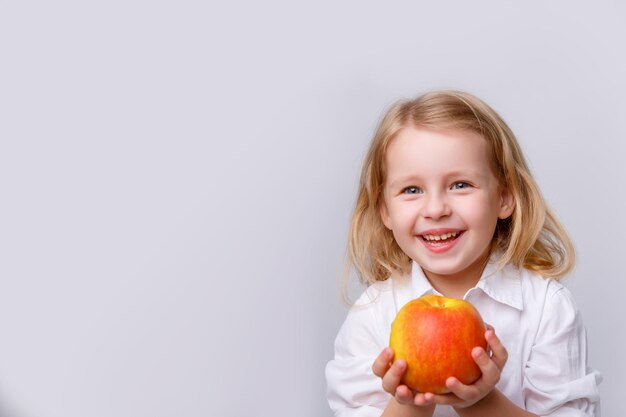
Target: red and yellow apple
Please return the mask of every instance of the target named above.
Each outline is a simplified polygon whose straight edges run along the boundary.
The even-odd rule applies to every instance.
[[[447,378],[453,376],[465,384],[471,384],[480,378],[481,372],[471,356],[472,349],[477,346],[487,349],[487,343],[484,336],[486,328],[480,314],[471,303],[462,300],[429,294],[413,300],[404,305],[398,313],[392,325],[390,340],[390,346],[395,352],[394,360],[403,359],[408,364],[403,380],[404,384],[416,391],[442,394],[450,392],[445,383]]]

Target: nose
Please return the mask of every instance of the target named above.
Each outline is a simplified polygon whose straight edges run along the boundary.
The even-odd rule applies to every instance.
[[[423,209],[422,212],[424,217],[434,219],[438,219],[447,216],[451,215],[451,209],[449,203],[445,194],[439,193],[432,193],[426,196],[425,196]]]

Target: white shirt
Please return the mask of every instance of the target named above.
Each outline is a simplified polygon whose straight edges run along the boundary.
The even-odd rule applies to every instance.
[[[560,283],[552,279],[545,279],[527,270],[508,266],[498,271],[491,262],[486,267],[478,284],[463,296],[478,309],[485,322],[492,325],[508,352],[508,360],[496,387],[518,406],[539,416],[564,417],[600,417],[600,400],[598,385],[602,379],[599,373],[587,368],[586,336],[581,317],[570,292]],[[350,310],[335,340],[335,357],[326,366],[327,395],[330,406],[338,417],[379,417],[392,397],[382,390],[382,380],[373,374],[371,367],[375,359],[389,343],[391,325],[399,309],[410,300],[429,293],[439,294],[431,285],[418,265],[413,261],[411,276],[396,276],[369,286]],[[434,417],[458,416],[451,406],[436,406]]]

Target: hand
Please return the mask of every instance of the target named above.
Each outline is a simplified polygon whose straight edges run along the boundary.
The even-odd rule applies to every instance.
[[[451,392],[450,394],[438,395],[431,393],[417,393],[414,399],[415,404],[445,404],[450,405],[456,408],[465,408],[473,405],[488,395],[499,381],[501,373],[506,363],[508,357],[508,353],[495,333],[494,328],[488,325],[485,334],[491,352],[491,356],[483,349],[479,347],[475,347],[472,351],[472,357],[481,370],[482,374],[481,379],[470,385],[466,385],[462,383],[457,379],[453,377],[447,378],[446,385]]]
[[[401,383],[402,378],[407,369],[407,365],[405,361],[401,359],[395,361],[391,365],[394,355],[394,350],[388,347],[381,352],[372,365],[372,369],[375,375],[382,378],[382,383],[383,389],[394,397],[399,404],[407,405],[429,406],[432,402],[424,402],[421,398],[419,402],[413,391],[407,386]]]

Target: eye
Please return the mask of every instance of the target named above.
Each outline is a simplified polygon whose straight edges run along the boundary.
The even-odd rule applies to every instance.
[[[409,187],[404,188],[402,192],[404,194],[421,194],[422,192],[421,188],[413,186],[409,186]]]
[[[454,183],[451,188],[452,189],[457,190],[461,190],[470,188],[472,186],[468,183],[463,181],[459,181],[459,182]]]

